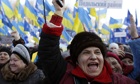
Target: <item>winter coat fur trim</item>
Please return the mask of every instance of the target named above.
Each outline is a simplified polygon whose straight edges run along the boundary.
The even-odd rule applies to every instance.
[[[23,70],[22,69],[20,73],[16,74],[12,73],[9,67],[9,64],[6,64],[1,70],[3,78],[8,81],[15,80],[23,81],[27,79],[32,73],[35,73],[33,72],[37,69],[36,65],[32,64],[34,63],[29,63],[27,67],[26,66]]]

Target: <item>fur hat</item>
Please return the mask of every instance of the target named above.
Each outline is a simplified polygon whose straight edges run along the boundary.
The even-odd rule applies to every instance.
[[[70,45],[70,55],[72,60],[75,65],[76,65],[77,60],[78,56],[81,52],[82,50],[88,47],[94,46],[92,47],[98,47],[101,51],[104,57],[106,56],[107,49],[105,45],[99,36],[92,32],[82,32],[80,33],[79,33],[75,36]]]
[[[28,50],[25,46],[21,44],[17,44],[13,49],[13,52],[11,53],[17,54],[23,61],[23,62],[27,64],[30,63],[30,55]]]
[[[113,43],[109,44],[109,49],[110,51],[112,47],[116,47],[114,48],[119,49],[119,45],[116,43]]]
[[[10,48],[6,47],[1,47],[0,50],[0,52],[7,52],[9,56],[11,56],[11,52]]]

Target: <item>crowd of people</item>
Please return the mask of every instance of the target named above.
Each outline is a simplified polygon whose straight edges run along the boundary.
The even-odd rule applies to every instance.
[[[13,31],[10,35],[14,38],[13,41],[13,48],[10,48],[3,46],[0,49],[0,84],[139,84],[140,82],[140,38],[137,32],[136,26],[132,14],[130,17],[130,24],[128,27],[130,32],[131,38],[128,42],[128,44],[116,43],[118,42],[111,43],[107,46],[97,34],[93,32],[88,32],[84,31],[79,33],[75,35],[73,39],[67,48],[67,51],[63,52],[59,45],[60,45],[59,41],[62,34],[63,28],[64,28],[62,24],[63,16],[64,11],[66,10],[65,6],[61,7],[57,4],[56,0],[53,0],[52,2],[56,10],[50,21],[44,24],[40,35],[40,40],[38,45],[33,47],[26,46],[24,40],[22,39],[17,31]],[[33,53],[35,53],[35,52],[39,53],[37,54],[38,58],[36,62],[31,61]],[[61,1],[64,3],[66,1]]]

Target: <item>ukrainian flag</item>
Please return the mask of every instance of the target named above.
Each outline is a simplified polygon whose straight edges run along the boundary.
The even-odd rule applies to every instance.
[[[19,21],[18,24],[19,28],[21,31],[21,33],[22,31],[25,35],[29,32],[25,31],[23,22],[21,21]]]
[[[30,29],[31,28],[29,32],[32,37],[33,35],[33,40],[37,43],[39,43],[39,39],[37,35],[36,36],[36,32],[33,25],[30,25]]]
[[[97,16],[99,16],[95,19],[98,20],[104,18],[106,18],[107,10],[108,9],[99,9],[97,12]]]
[[[83,8],[78,7],[80,8],[78,8],[78,13],[80,21],[86,26],[88,32],[89,31],[93,28],[92,22],[91,24],[91,19],[89,15],[88,11]],[[84,16],[84,17],[83,18],[83,16]]]
[[[35,7],[37,8],[38,12],[44,15],[44,11],[43,8],[44,10],[43,5],[43,1],[45,0],[36,0],[36,4]]]
[[[98,16],[95,8],[91,8],[89,9],[88,9],[91,16],[95,17],[97,20]]]
[[[15,30],[17,29],[13,28],[13,25],[9,19],[6,15],[3,15],[2,17],[2,21],[4,25],[7,25],[11,30]]]
[[[35,9],[33,7],[29,2],[28,0],[24,0],[27,2],[25,2],[24,11],[25,15],[29,18],[34,21],[37,21],[37,13]]]
[[[103,23],[102,28],[100,32],[105,35],[109,35],[112,30],[105,24],[104,25]]]
[[[79,17],[79,16],[78,12],[76,12],[74,21],[74,25],[72,30],[73,30],[77,33],[84,31],[85,31],[83,25],[80,20]]]
[[[16,31],[18,31],[22,38],[25,36],[24,32],[19,28],[19,24],[15,21],[13,19],[12,23],[13,27],[11,27],[16,29]]]
[[[18,0],[16,4],[15,13],[15,17],[19,18],[17,19],[21,21],[24,17],[25,15],[24,14],[24,10],[21,4],[20,5],[20,0]]]
[[[62,37],[63,35],[64,39],[68,40],[66,41],[69,42],[73,39],[72,38],[68,33],[66,30],[66,29],[65,27],[62,33]]]
[[[11,5],[9,1],[10,0],[1,0],[1,2],[3,9],[5,13],[8,18],[12,18],[14,15],[14,13]]]
[[[0,27],[1,29],[4,25],[2,21],[2,15],[0,13]]]
[[[110,16],[109,27],[109,28],[113,28],[111,29],[117,28],[121,28],[123,26],[122,21],[122,19],[115,19],[111,17]]]
[[[38,58],[37,53],[38,55],[38,52],[34,52],[36,53],[33,53],[31,61],[34,62],[36,62]]]
[[[10,29],[5,25],[4,24],[3,28],[6,33],[6,35],[11,36],[11,34],[9,32]]]

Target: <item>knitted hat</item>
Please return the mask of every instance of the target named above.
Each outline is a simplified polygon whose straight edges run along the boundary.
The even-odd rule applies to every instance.
[[[132,60],[133,62],[133,55],[131,53],[127,52],[125,52],[125,56],[123,57],[118,57],[122,60],[126,58],[128,58]]]
[[[17,44],[14,48],[12,53],[17,54],[23,61],[23,62],[27,64],[30,63],[30,55],[28,50],[25,46],[21,44]]]
[[[114,48],[119,49],[119,47],[117,43],[113,43],[109,44],[109,49],[111,49],[112,47],[116,47]]]
[[[10,57],[11,55],[11,53],[10,48],[6,47],[2,47],[1,49],[0,47],[0,52],[7,52]]]
[[[81,52],[82,50],[88,47],[94,46],[92,47],[98,47],[101,51],[104,57],[106,56],[106,51],[107,51],[106,47],[103,42],[99,36],[92,32],[82,32],[80,33],[79,33],[75,36],[70,45],[70,55],[72,60],[75,65],[76,65],[77,60],[78,56]]]
[[[117,55],[111,52],[107,52],[107,57],[112,57],[116,59],[119,63],[122,67],[123,65],[121,61]]]

